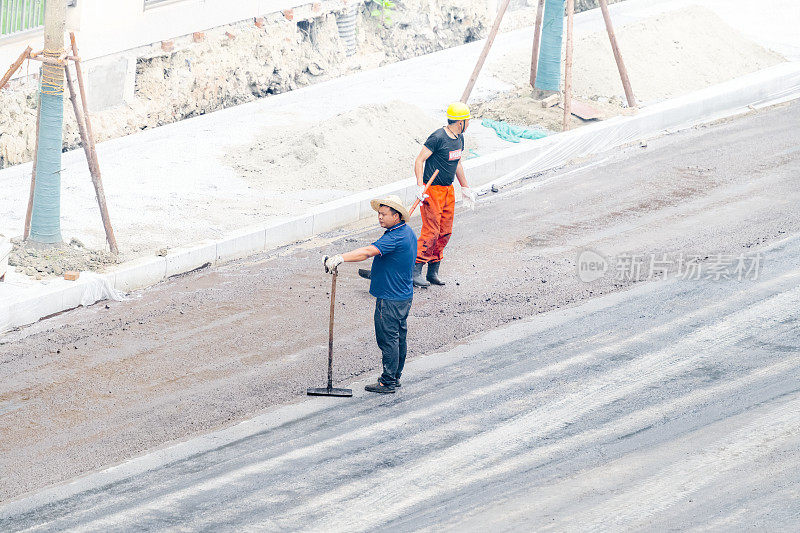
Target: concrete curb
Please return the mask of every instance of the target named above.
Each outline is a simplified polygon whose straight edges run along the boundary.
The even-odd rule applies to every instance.
[[[532,174],[562,166],[575,159],[599,153],[633,142],[745,112],[749,110],[800,97],[800,62],[788,62],[678,98],[645,108],[635,115],[615,118],[532,142],[518,145],[465,163],[471,185],[479,192],[506,185]],[[412,203],[416,193],[415,179],[408,178],[315,207],[303,215],[274,221],[265,225],[236,231],[216,241],[207,241],[184,248],[170,250],[166,257],[141,258],[126,263],[104,276],[115,289],[127,292],[152,286],[169,277],[188,272],[208,264],[217,264],[298,242],[375,215],[369,204],[370,199],[395,193],[408,204]],[[46,316],[78,306],[89,283],[58,280],[30,295],[25,295],[0,304],[0,333],[9,329],[33,323]]]

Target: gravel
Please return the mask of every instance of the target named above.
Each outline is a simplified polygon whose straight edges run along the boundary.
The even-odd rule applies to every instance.
[[[370,242],[381,233],[372,225],[365,231],[343,231],[266,256],[259,256],[173,279],[138,294],[136,298],[66,313],[0,338],[0,395],[2,399],[0,473],[0,499],[4,500],[134,456],[152,448],[245,420],[267,409],[304,398],[304,388],[324,383],[330,280],[321,269],[321,256]],[[576,256],[587,247],[607,256],[685,251],[734,254],[752,250],[800,231],[796,177],[800,169],[799,137],[800,104],[795,103],[703,128],[651,140],[645,150],[636,145],[610,155],[603,165],[561,176],[559,171],[537,176],[521,186],[483,198],[475,212],[457,212],[454,234],[441,273],[448,286],[417,291],[409,322],[410,357],[441,350],[474,334],[516,319],[556,309],[645,282],[608,276],[586,284],[576,277]],[[338,384],[376,373],[380,364],[372,328],[373,301],[355,265],[342,269],[336,294],[335,377]]]
[[[13,248],[9,258],[9,265],[15,267],[28,276],[38,279],[62,275],[68,270],[102,272],[110,265],[119,263],[118,257],[112,253],[101,250],[88,249],[78,240],[73,238],[69,243],[61,243],[53,245],[42,245],[16,239],[12,239]]]

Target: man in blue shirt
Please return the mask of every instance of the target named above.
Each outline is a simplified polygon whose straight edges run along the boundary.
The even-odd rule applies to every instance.
[[[385,198],[372,200],[372,208],[378,212],[379,224],[386,230],[382,237],[370,245],[339,255],[324,258],[325,271],[332,274],[342,262],[360,262],[374,256],[371,273],[370,294],[376,298],[374,320],[377,343],[383,354],[383,373],[375,384],[365,386],[365,390],[378,393],[393,393],[400,384],[399,380],[404,366],[406,355],[407,318],[412,304],[413,292],[412,276],[417,252],[417,237],[407,224],[409,214],[398,196],[392,195]]]

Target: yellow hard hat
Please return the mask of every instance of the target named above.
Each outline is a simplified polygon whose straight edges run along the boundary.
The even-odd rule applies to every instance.
[[[453,120],[466,120],[471,119],[471,115],[469,107],[465,104],[461,102],[456,102],[449,105],[446,113],[448,119]]]

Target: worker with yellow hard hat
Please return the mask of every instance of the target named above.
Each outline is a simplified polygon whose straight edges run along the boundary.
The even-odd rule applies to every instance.
[[[418,240],[417,255],[414,271],[413,284],[418,287],[446,284],[439,277],[439,267],[443,257],[443,253],[452,233],[455,199],[453,180],[458,178],[464,200],[474,204],[475,196],[469,187],[461,161],[465,146],[463,134],[469,125],[471,115],[469,107],[461,102],[455,102],[447,108],[447,125],[434,131],[427,139],[415,161],[414,168],[417,181],[421,216],[423,223]],[[425,194],[425,186],[437,169],[438,174]],[[427,274],[423,279],[422,272],[424,265],[428,265]]]

